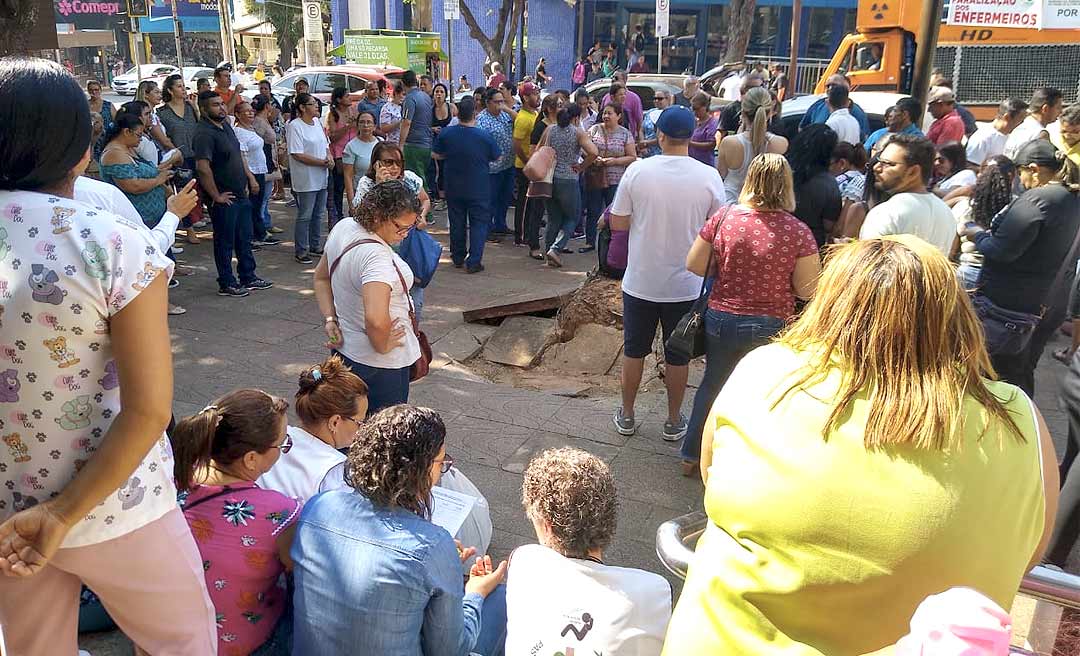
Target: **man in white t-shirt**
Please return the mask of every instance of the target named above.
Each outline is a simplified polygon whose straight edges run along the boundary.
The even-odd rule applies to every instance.
[[[890,195],[890,199],[873,207],[867,214],[859,234],[860,240],[898,234],[911,234],[921,238],[948,255],[955,237],[955,220],[949,207],[939,198],[927,190],[935,155],[935,147],[928,139],[904,134],[895,134],[879,156],[874,168],[876,188]]]
[[[1029,115],[1020,125],[1015,128],[1009,136],[1004,149],[1004,154],[1011,159],[1015,159],[1020,148],[1026,143],[1035,139],[1049,139],[1048,126],[1056,121],[1060,115],[1064,105],[1064,98],[1061,91],[1052,87],[1038,87],[1033,93],[1028,108]]]
[[[632,163],[623,176],[611,208],[611,229],[629,231],[629,251],[627,267],[622,283],[623,298],[624,350],[622,366],[622,406],[615,411],[613,422],[618,433],[628,436],[636,433],[634,406],[643,371],[644,359],[651,352],[657,324],[661,324],[665,341],[700,293],[702,279],[686,269],[686,255],[706,220],[720,208],[724,198],[723,182],[716,169],[688,157],[688,144],[696,125],[694,115],[685,107],[673,106],[663,111],[655,123],[662,154]],[[665,351],[668,416],[661,436],[667,441],[678,441],[686,433],[687,423],[681,411],[688,373],[688,358],[673,352]]]
[[[540,543],[518,547],[510,557],[506,588],[507,618],[505,652],[507,656],[567,654],[618,656],[659,655],[671,614],[671,588],[665,579],[654,573],[604,563],[604,551],[614,538],[616,523],[616,485],[609,467],[599,458],[580,449],[562,448],[545,451],[531,461],[523,475],[523,504]]]
[[[740,72],[733,72],[720,83],[720,93],[722,97],[728,100],[737,101],[741,100],[741,90],[744,80],[744,75]]]
[[[969,137],[966,147],[966,155],[968,166],[977,171],[989,158],[1003,154],[1008,137],[1024,120],[1028,104],[1020,99],[1009,97],[1001,102],[995,119],[989,124],[981,126]]]
[[[861,143],[860,134],[860,126],[857,119],[849,113],[849,91],[847,87],[842,85],[836,85],[829,88],[827,99],[828,106],[832,113],[826,121],[826,125],[837,133],[838,141],[854,145]]]

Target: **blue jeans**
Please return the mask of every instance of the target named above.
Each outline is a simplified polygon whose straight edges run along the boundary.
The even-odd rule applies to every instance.
[[[546,202],[548,216],[545,234],[545,245],[548,250],[565,248],[577,224],[580,211],[580,200],[579,188],[577,179],[570,179],[554,178],[553,182],[552,195]],[[561,230],[563,236],[556,242]]]
[[[481,617],[481,630],[472,652],[483,656],[502,656],[504,652],[507,629],[506,588],[505,584],[500,584],[486,597],[482,606]]]
[[[237,280],[233,274],[231,261],[235,251],[238,263],[237,270],[241,286],[255,279],[256,262],[251,249],[252,232],[251,211],[251,202],[246,198],[237,198],[229,205],[214,203],[211,209],[211,219],[213,228],[214,258],[218,275],[217,280],[220,288],[237,286]]]
[[[681,448],[681,455],[684,460],[695,462],[700,458],[702,431],[717,395],[741,358],[751,350],[764,344],[784,326],[784,321],[775,317],[739,315],[708,309],[705,316],[706,344],[706,370],[696,393],[687,432]]]
[[[405,367],[397,369],[378,368],[355,362],[340,352],[334,351],[335,354],[339,355],[352,372],[362,379],[368,387],[368,417],[384,408],[408,402],[410,371],[411,367]]]
[[[259,186],[259,193],[249,198],[251,206],[250,218],[252,223],[252,238],[255,240],[263,240],[267,235],[266,229],[263,219],[263,210],[266,200],[269,196],[269,191],[266,186],[265,178],[265,174],[253,174]]]
[[[587,190],[587,203],[588,209],[586,217],[585,226],[586,244],[590,246],[595,246],[598,220],[605,208],[613,202],[617,188],[617,184],[600,189],[593,189]]]
[[[317,191],[299,192],[294,192],[297,202],[297,217],[294,231],[295,253],[299,256],[311,250],[320,248],[320,228],[326,209],[327,189]]]
[[[485,242],[488,235],[491,214],[487,199],[459,199],[451,197],[447,199],[447,206],[450,229],[451,256],[454,263],[474,267],[481,264]]]
[[[514,192],[515,170],[512,166],[502,171],[495,173],[489,173],[489,177],[491,188],[490,202],[491,212],[491,231],[508,231],[506,217]]]
[[[261,209],[262,221],[264,230],[268,232],[272,227],[272,220],[269,211],[269,205],[273,184],[272,182],[268,182],[271,188],[263,195],[263,200]]]

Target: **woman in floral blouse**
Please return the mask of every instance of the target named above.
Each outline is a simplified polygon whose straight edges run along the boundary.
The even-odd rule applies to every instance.
[[[218,399],[198,413],[179,422],[172,437],[176,460],[174,471],[180,505],[200,551],[207,587],[216,611],[219,653],[225,656],[252,654],[262,646],[269,654],[279,647],[287,626],[278,627],[287,603],[286,591],[277,585],[281,573],[292,568],[289,552],[301,503],[276,491],[260,489],[254,481],[272,467],[293,445],[287,433],[286,402],[256,389],[240,389]]]

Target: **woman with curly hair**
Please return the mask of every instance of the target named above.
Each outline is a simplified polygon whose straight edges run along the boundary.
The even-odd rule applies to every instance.
[[[180,420],[171,437],[175,456],[174,471],[178,502],[200,552],[207,589],[217,614],[219,652],[223,654],[281,653],[290,629],[286,608],[288,601],[286,591],[278,585],[279,575],[293,567],[289,555],[302,502],[275,491],[261,488],[255,481],[290,451],[293,443],[287,432],[286,401],[255,389],[240,389],[222,396],[196,414]],[[134,504],[142,493],[137,477],[129,490],[121,490],[121,497]]]
[[[969,197],[963,197],[952,209],[954,215],[957,219],[957,230],[960,237],[957,273],[966,290],[975,290],[982,267],[983,257],[976,249],[974,242],[965,235],[967,228],[972,224],[985,228],[990,228],[992,219],[1008,206],[1015,197],[1012,191],[1017,169],[1011,159],[1002,155],[996,155],[987,159],[975,180],[973,194]]]
[[[410,368],[422,353],[411,320],[414,310],[409,291],[415,281],[411,268],[392,250],[418,222],[421,207],[417,196],[400,180],[390,180],[373,186],[355,210],[353,220],[340,221],[332,230],[314,276],[314,289],[329,340],[328,345],[369,388],[369,414],[385,407],[408,401]]]
[[[294,633],[293,654],[423,654],[427,656],[463,656],[473,652],[486,656],[500,652],[506,623],[500,611],[501,591],[485,602],[505,576],[505,562],[493,569],[490,557],[477,557],[464,586],[460,566],[476,553],[473,549],[460,550],[447,531],[431,522],[432,489],[454,462],[445,449],[446,426],[435,410],[400,404],[374,415],[361,427],[348,456],[345,479],[349,487],[320,494],[309,502],[299,521],[292,557],[295,562]]]
[[[671,587],[665,579],[654,573],[606,564],[603,553],[615,537],[617,504],[615,478],[605,461],[585,451],[572,448],[547,449],[531,461],[523,475],[522,500],[525,511],[534,528],[539,544],[524,545],[513,552],[506,593],[507,615],[507,654],[527,654],[535,644],[544,644],[546,654],[555,652],[615,655],[646,655],[660,652],[672,608]]]

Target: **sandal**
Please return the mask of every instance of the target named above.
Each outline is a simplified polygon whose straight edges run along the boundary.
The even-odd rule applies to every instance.
[[[537,251],[531,251],[529,257],[535,260],[541,261],[545,261],[545,256],[541,253]]]
[[[197,245],[201,243],[201,241],[198,237],[194,228],[188,228],[186,231],[186,239],[189,244],[193,245]]]
[[[1071,348],[1067,347],[1062,348],[1052,352],[1052,357],[1056,360],[1064,364],[1069,365],[1072,358]]]
[[[700,467],[698,462],[695,462],[683,460],[681,463],[682,476],[689,478],[700,477]]]
[[[187,310],[181,306],[177,305],[169,304],[167,311],[167,314],[171,316],[176,316],[186,314]]]

